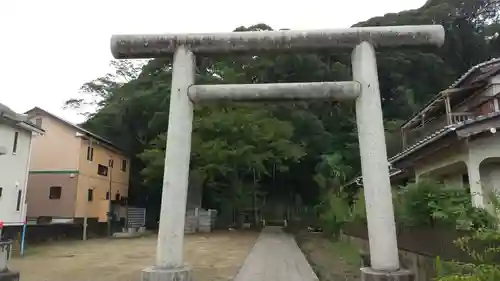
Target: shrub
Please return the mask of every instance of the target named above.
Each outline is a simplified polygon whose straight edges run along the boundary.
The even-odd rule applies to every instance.
[[[351,218],[352,221],[359,221],[366,222],[366,204],[363,190],[360,190],[356,196],[353,203],[352,207]]]
[[[473,263],[453,262],[447,262],[440,266],[438,273],[437,281],[495,281],[500,280],[500,266],[498,263],[500,256],[500,234],[497,230],[482,228],[477,230],[471,235],[454,241],[455,245],[469,254],[474,261]]]
[[[500,280],[500,265],[498,264],[500,260],[500,234],[496,227],[480,227],[474,231],[471,235],[457,239],[454,243],[458,248],[467,253],[473,259],[473,263],[452,262],[442,263],[438,260],[437,262],[438,274],[437,281],[495,281]],[[496,194],[491,193],[488,196],[490,200],[492,209],[494,215],[488,218],[488,223],[491,218],[494,218],[493,225],[498,226],[500,211],[500,203]]]
[[[342,192],[330,192],[326,194],[326,200],[319,206],[320,218],[323,228],[325,232],[334,236],[338,236],[344,224],[351,220],[351,213],[350,208],[348,203],[348,199],[346,194]]]
[[[465,230],[476,229],[480,227],[492,227],[494,223],[493,217],[485,210],[473,207],[471,196],[464,187],[452,187],[429,180],[421,180],[417,183],[411,183],[401,188],[394,200],[395,212],[396,219],[400,225],[407,226],[435,226],[454,227],[457,229]]]

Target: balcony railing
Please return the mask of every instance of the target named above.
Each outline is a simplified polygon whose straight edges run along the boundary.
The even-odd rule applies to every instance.
[[[419,127],[412,130],[405,131],[406,137],[407,142],[405,147],[410,146],[418,141],[447,126],[448,122],[447,118],[445,114],[439,117],[432,120],[426,120],[423,125]],[[475,118],[475,113],[463,112],[456,112],[450,114],[451,118],[451,124],[456,124],[468,120]]]
[[[475,116],[475,114],[474,113],[464,112],[458,112],[454,113],[450,113],[451,117],[451,121],[453,125],[454,124],[462,122],[473,119]]]

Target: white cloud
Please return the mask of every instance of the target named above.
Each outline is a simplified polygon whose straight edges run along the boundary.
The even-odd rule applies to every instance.
[[[219,32],[230,31],[238,26],[265,23],[275,28],[312,29],[347,27],[357,22],[388,13],[417,8],[424,4],[426,0],[363,0],[349,1],[311,0],[304,2],[257,0],[246,2],[233,0],[207,1],[198,0],[190,1],[138,0],[100,0],[74,1],[52,0],[0,1],[0,101],[17,111],[22,112],[35,106],[39,106],[73,122],[79,122],[84,119],[71,110],[62,110],[62,104],[66,99],[77,96],[79,87],[85,82],[108,72],[108,62],[112,59],[109,48],[109,38],[112,34],[123,33],[170,33],[193,32]]]

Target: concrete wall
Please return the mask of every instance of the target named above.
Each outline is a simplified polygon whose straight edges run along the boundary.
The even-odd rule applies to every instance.
[[[488,96],[494,96],[500,93],[500,75],[495,75],[497,76],[491,77],[489,83],[492,85],[489,85],[485,92],[485,95]]]
[[[0,220],[7,225],[13,225],[22,224],[26,216],[26,187],[28,170],[30,158],[30,144],[32,140],[32,132],[5,124],[0,124],[0,146],[7,148],[7,153],[0,156],[0,187],[2,191],[0,198]],[[15,132],[18,132],[17,147],[16,152],[13,151]],[[19,194],[20,196],[19,205],[19,209],[17,208]]]
[[[428,157],[414,162],[415,176],[418,178],[438,169],[442,169],[455,163],[466,163],[468,159],[468,149],[464,143],[459,143],[451,147],[441,149],[430,157]]]
[[[427,176],[444,180],[445,184],[454,185],[462,185],[462,175],[468,174],[470,188],[473,200],[475,206],[481,207],[488,203],[487,199],[484,195],[491,191],[500,192],[500,160],[500,133],[491,134],[493,133],[486,132],[480,137],[472,138],[467,141],[464,140],[453,146],[439,151],[424,159],[419,160],[415,162],[415,173],[417,178]]]
[[[491,158],[496,158],[500,157],[500,132],[495,134],[486,133],[484,137],[479,138],[469,141],[470,157],[470,161],[480,164],[482,162],[486,159]]]
[[[111,185],[111,199],[115,200],[116,196],[123,197],[128,197],[128,190],[130,166],[130,159],[118,152],[96,143],[92,143],[93,153],[93,157],[92,161],[87,160],[87,151],[90,144],[88,140],[82,140],[80,148],[79,178],[78,182],[77,199],[75,211],[75,217],[83,217],[87,214],[87,217],[97,218],[101,221],[107,221],[106,213],[108,210],[108,199],[106,199],[107,194]],[[106,176],[98,175],[98,168],[99,164],[108,167],[108,172]],[[93,189],[93,199],[90,203],[87,199],[89,189]],[[125,171],[122,170],[122,163],[123,159],[127,162]],[[113,167],[109,167],[109,159],[113,159]]]
[[[400,263],[403,268],[411,270],[415,275],[415,281],[428,281],[432,280],[435,276],[436,272],[435,265],[435,258],[422,255],[402,250],[399,249]],[[342,240],[354,245],[360,249],[365,253],[369,253],[369,245],[368,241],[357,237],[349,236],[342,234],[341,237]]]
[[[28,203],[28,217],[33,218],[44,216],[59,218],[73,218],[75,210],[75,202],[78,179],[78,173],[72,173],[62,172],[54,171],[56,172],[36,173],[31,173],[29,176],[29,187],[27,199]],[[61,186],[61,198],[55,199],[51,199],[49,196],[51,186]]]
[[[35,138],[33,142],[31,162],[30,167],[30,171],[51,171],[78,170],[80,154],[78,152],[80,148],[80,138],[76,137],[76,130],[73,128],[50,116],[45,115],[42,113],[32,112],[30,115],[30,119],[34,124],[38,118],[42,120],[41,126],[45,131],[45,135]]]
[[[492,191],[498,194],[500,194],[500,163],[498,162],[493,162],[489,163],[485,162],[484,164],[480,165],[480,170],[482,186],[485,191]]]

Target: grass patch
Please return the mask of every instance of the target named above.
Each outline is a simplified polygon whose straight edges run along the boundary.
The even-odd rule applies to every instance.
[[[359,249],[354,245],[346,241],[334,240],[323,235],[324,234],[302,233],[296,236],[299,246],[305,255],[311,266],[317,275],[320,281],[358,281],[360,277],[360,273],[361,257]]]
[[[361,261],[361,257],[359,249],[355,246],[346,241],[336,240],[338,241],[331,241],[330,247],[329,247],[332,254],[336,255],[343,260],[348,264],[353,266],[356,267],[360,267]]]

